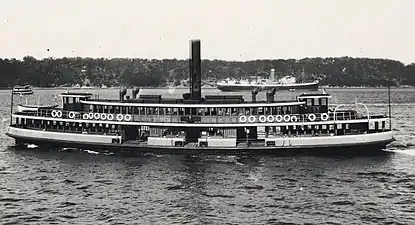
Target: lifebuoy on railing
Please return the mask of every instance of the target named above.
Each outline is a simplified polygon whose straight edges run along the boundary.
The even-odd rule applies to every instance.
[[[114,115],[112,114],[108,114],[107,117],[108,120],[113,120],[114,119]]]
[[[327,113],[322,113],[321,116],[321,120],[325,121],[328,120],[329,116]]]
[[[316,119],[316,115],[314,114],[309,114],[308,116],[308,120],[311,121],[315,121]]]
[[[56,117],[57,115],[57,111],[56,110],[52,110],[51,115],[52,117]]]
[[[291,117],[291,121],[294,122],[298,122],[298,117],[294,115],[292,116]]]
[[[270,114],[267,118],[267,120],[269,123],[273,123],[275,119],[275,117],[271,115]]]
[[[95,120],[99,120],[101,117],[99,113],[94,113],[94,118]]]
[[[250,123],[254,123],[256,121],[256,117],[251,115],[252,116],[249,116],[248,120]]]
[[[259,115],[259,121],[262,123],[266,122],[266,118],[267,119],[265,115],[261,115],[260,117]]]
[[[116,118],[118,121],[122,121],[123,119],[123,115],[121,114],[117,114]]]
[[[277,122],[282,122],[283,120],[283,116],[281,115],[277,115],[275,118]]]
[[[94,114],[93,113],[89,113],[88,116],[89,119],[93,119],[94,118]]]
[[[71,119],[75,118],[75,112],[72,112],[72,111],[68,113],[68,117]]]
[[[126,114],[124,117],[125,120],[127,121],[131,121],[132,117],[130,114]]]
[[[62,116],[62,111],[56,111],[56,117],[61,118]]]
[[[285,122],[289,122],[291,120],[291,116],[289,115],[284,115],[283,119],[284,119]]]
[[[244,123],[247,121],[247,117],[245,116],[240,116],[239,118],[239,122]]]
[[[84,120],[88,120],[89,119],[89,115],[86,113],[82,115],[82,117]]]
[[[106,120],[107,118],[107,114],[103,113],[101,113],[100,118],[102,120]]]

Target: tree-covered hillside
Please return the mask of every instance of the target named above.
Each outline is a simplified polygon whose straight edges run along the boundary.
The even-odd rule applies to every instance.
[[[188,71],[189,65],[188,60],[165,59],[161,60],[135,59],[126,59],[122,58],[108,59],[101,58],[97,59],[89,58],[49,58],[40,60],[27,56],[23,60],[9,59],[0,59],[0,87],[5,88],[20,84],[30,84],[37,87],[48,87],[80,85],[102,86],[100,85],[113,86],[125,85],[132,86],[150,86],[179,85],[180,81],[188,78]],[[378,86],[391,84],[396,85],[415,85],[415,64],[405,65],[398,61],[382,59],[340,57],[342,58],[307,58],[299,60],[292,59],[286,60],[259,60],[242,62],[215,60],[202,60],[202,80],[214,83],[215,80],[228,78],[244,78],[258,75],[268,77],[270,70],[274,67],[278,76],[293,75],[309,80],[319,79],[322,85],[341,86]]]

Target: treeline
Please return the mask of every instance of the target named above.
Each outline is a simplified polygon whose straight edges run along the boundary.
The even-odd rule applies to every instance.
[[[167,59],[159,60],[115,58],[111,59],[100,58],[96,59],[90,58],[49,58],[38,60],[27,55],[23,60],[9,59],[0,59],[0,87],[4,88],[16,85],[28,84],[38,87],[48,87],[80,85],[101,86],[101,85],[112,86],[126,85],[131,86],[152,86],[179,85],[181,80],[188,79],[189,64],[187,60]],[[319,79],[322,85],[341,86],[356,86],[415,85],[415,64],[405,65],[398,61],[383,59],[340,57],[342,58],[307,58],[299,60],[292,59],[284,60],[258,60],[242,62],[215,60],[202,60],[202,81],[213,83],[217,80],[228,78],[245,78],[255,76],[268,77],[271,69],[275,69],[278,76],[292,75],[304,80],[310,80]]]

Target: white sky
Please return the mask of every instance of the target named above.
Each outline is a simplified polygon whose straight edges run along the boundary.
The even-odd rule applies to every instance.
[[[73,56],[104,57],[169,58],[187,58],[189,53],[189,38],[200,38],[202,42],[202,58],[214,59],[237,60],[316,57],[341,56],[387,58],[401,61],[405,63],[415,62],[415,0],[162,0],[0,0],[0,58],[21,58],[26,55],[31,55],[37,58]]]

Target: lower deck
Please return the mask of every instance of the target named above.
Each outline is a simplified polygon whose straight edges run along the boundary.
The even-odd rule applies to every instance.
[[[219,148],[278,147],[278,148],[293,147],[314,147],[310,141],[317,142],[319,146],[328,145],[333,146],[339,144],[352,144],[356,142],[353,138],[349,141],[348,137],[359,137],[355,135],[384,133],[388,131],[387,124],[387,118],[377,118],[366,120],[353,120],[336,122],[327,120],[324,124],[307,125],[302,123],[292,123],[286,126],[275,124],[268,127],[262,124],[230,127],[197,127],[197,123],[194,127],[170,127],[160,124],[151,126],[145,125],[123,124],[109,124],[104,121],[92,122],[70,121],[50,121],[41,117],[35,118],[27,118],[15,117],[10,128],[17,135],[36,139],[45,137],[54,140],[64,140],[68,142],[87,142],[103,144],[131,144],[152,147],[190,147],[194,145],[198,147]]]
[[[324,149],[351,148],[374,147],[380,150],[394,140],[392,131],[359,134],[341,135],[310,136],[286,137],[269,137],[248,142],[236,142],[234,146],[229,146],[220,144],[206,145],[200,143],[200,140],[196,141],[186,141],[177,136],[174,142],[173,140],[171,145],[162,145],[140,140],[114,141],[115,140],[121,140],[122,136],[112,135],[80,134],[56,132],[10,127],[7,135],[14,138],[17,144],[31,144],[49,146],[70,147],[88,149],[105,149],[109,150],[114,149],[118,150],[122,149],[129,150],[156,151],[162,151],[166,150],[174,152],[177,151],[218,151],[229,152],[252,151],[270,151],[274,152],[288,150],[309,150]],[[170,140],[166,136],[164,140]],[[216,138],[220,141],[222,139]]]

